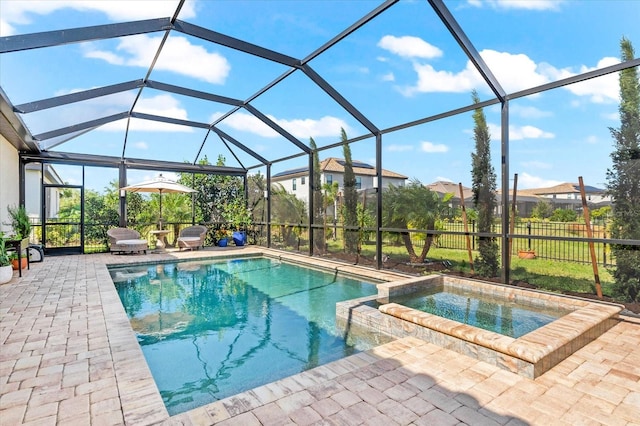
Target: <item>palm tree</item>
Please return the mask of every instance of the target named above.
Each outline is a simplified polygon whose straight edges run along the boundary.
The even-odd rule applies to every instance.
[[[338,182],[334,182],[330,183],[326,183],[322,185],[323,197],[323,212],[325,235],[327,235],[327,215],[326,213],[329,205],[334,205],[334,222],[336,218],[337,209],[335,204],[337,200],[337,196],[339,191],[339,186]],[[336,236],[334,231],[333,237],[335,241]]]
[[[453,194],[447,194],[441,200],[437,194],[426,187],[418,180],[413,180],[405,186],[396,186],[390,185],[383,194],[383,222],[385,227],[407,229],[412,228],[416,229],[435,230],[437,222],[447,210],[449,200]],[[423,246],[420,255],[416,255],[410,232],[402,231],[401,237],[409,255],[411,263],[423,263],[435,237],[431,234],[426,234]]]
[[[297,224],[301,223],[306,216],[306,207],[304,201],[300,200],[293,194],[288,193],[281,184],[274,184],[271,191],[272,201],[272,222],[280,222],[281,232],[284,243],[288,245],[295,245],[295,235],[292,234],[294,227],[285,225],[286,224],[296,223]]]
[[[180,228],[181,224],[192,222],[192,210],[191,206],[190,195],[182,194],[165,194],[163,201],[163,214],[166,218],[166,222],[172,224],[174,236],[174,242],[179,236]]]

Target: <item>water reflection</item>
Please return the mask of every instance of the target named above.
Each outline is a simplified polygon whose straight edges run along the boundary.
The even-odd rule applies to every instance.
[[[212,262],[155,265],[146,268],[144,277],[131,275],[119,281],[116,286],[169,412],[175,414],[340,358],[371,346],[370,342],[351,336],[347,342],[336,329],[335,304],[339,301],[375,294],[375,285],[263,259],[244,259],[244,261]],[[113,270],[112,275],[132,274],[132,270]]]

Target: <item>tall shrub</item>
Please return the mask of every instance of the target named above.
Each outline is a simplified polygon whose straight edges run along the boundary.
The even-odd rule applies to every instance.
[[[324,217],[326,213],[324,209],[322,190],[321,177],[320,163],[316,144],[313,138],[310,138],[310,146],[312,151],[313,161],[313,173],[310,177],[312,187],[313,199],[312,225],[324,224],[322,228],[311,228],[314,236],[314,252],[320,253],[324,253],[325,249],[325,240]]]
[[[485,116],[482,108],[476,108],[473,115],[474,123],[475,152],[471,153],[472,161],[472,186],[474,205],[478,212],[478,232],[487,233],[491,232],[497,202],[495,197],[496,187],[496,174],[491,164],[490,145],[490,135]],[[493,277],[498,275],[499,269],[499,247],[494,237],[480,236],[479,241],[479,256],[474,260],[476,273],[484,277]],[[476,91],[474,89],[472,96],[474,104],[478,104],[480,101]]]
[[[619,80],[621,101],[619,106],[620,128],[610,128],[615,148],[611,155],[613,166],[607,172],[607,190],[613,199],[611,237],[615,239],[629,239],[640,240],[640,86],[637,67],[626,69],[620,72]],[[616,261],[613,273],[615,281],[615,296],[631,301],[640,301],[640,247],[628,245],[612,245],[612,253]],[[620,44],[622,60],[627,61],[635,58],[633,46],[629,40],[623,37]]]
[[[347,228],[358,226],[357,206],[357,197],[356,178],[353,170],[353,166],[350,148],[347,142],[347,136],[345,130],[341,128],[341,137],[343,144],[344,162],[344,198],[343,213],[344,224]],[[357,252],[358,238],[358,232],[354,229],[345,229],[345,248],[348,253],[353,253]]]

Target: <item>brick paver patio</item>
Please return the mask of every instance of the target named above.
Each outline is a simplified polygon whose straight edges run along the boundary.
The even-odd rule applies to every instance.
[[[213,249],[208,251],[122,256],[106,254],[48,257],[0,288],[0,425],[140,425],[163,424],[208,425],[437,425],[640,425],[640,318],[624,317],[609,331],[537,379],[531,380],[414,338],[397,340],[373,349],[172,417],[168,415],[107,271],[107,264],[217,255],[231,251]],[[243,253],[262,251],[252,247],[243,247]]]

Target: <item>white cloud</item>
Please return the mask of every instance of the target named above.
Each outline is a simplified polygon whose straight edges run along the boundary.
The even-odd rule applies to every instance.
[[[161,94],[150,98],[141,98],[137,103],[134,111],[149,114],[165,116],[178,119],[187,120],[188,118],[186,110],[180,107],[180,102],[169,94]]]
[[[563,87],[578,96],[587,96],[593,103],[611,103],[619,101],[619,77],[618,73],[612,73],[607,75]],[[602,68],[620,63],[619,59],[611,57],[600,59],[596,67],[591,67],[581,66],[578,74],[585,73],[597,69]]]
[[[134,111],[137,112],[185,120],[188,120],[187,111],[181,107],[178,100],[167,94],[164,94],[152,97],[139,99]],[[129,130],[134,131],[155,131],[160,132],[164,131],[175,132],[193,132],[192,127],[141,119],[132,119],[130,122]],[[98,130],[105,131],[121,131],[125,129],[127,120],[120,120],[100,127]],[[127,107],[131,105],[130,101]],[[122,98],[127,99],[128,97]]]
[[[549,117],[553,115],[550,111],[544,111],[539,109],[535,107],[531,107],[516,105],[510,105],[509,110],[510,114],[516,115],[523,118],[531,119],[535,119],[540,118]]]
[[[597,144],[599,139],[598,138],[597,136],[593,135],[591,135],[586,138],[585,142],[589,144]]]
[[[521,127],[513,126],[509,126],[509,136],[510,140],[537,139],[552,139],[556,136],[552,133],[544,131],[534,126],[526,125]]]
[[[394,152],[402,152],[411,151],[415,148],[411,145],[404,145],[392,144],[387,147],[387,151]]]
[[[414,63],[413,67],[418,76],[418,80],[414,86],[402,88],[400,92],[406,96],[411,96],[417,93],[440,92],[451,92],[458,93],[471,91],[479,81],[479,77],[475,71],[468,69],[456,74],[446,71],[436,71],[431,65]]]
[[[521,189],[536,188],[540,188],[549,187],[561,184],[564,182],[554,180],[546,179],[538,176],[534,176],[525,172],[518,175],[518,188]]]
[[[46,15],[62,9],[73,9],[77,11],[94,11],[104,13],[111,21],[129,21],[173,16],[178,4],[178,0],[155,0],[151,8],[148,0],[103,0],[99,1],[91,0],[48,0],[46,1],[2,1],[2,18],[0,22],[0,35],[5,36],[14,34],[17,26],[31,24],[33,15]],[[194,1],[187,0],[181,10],[179,18],[184,20],[195,16]]]
[[[431,142],[425,141],[421,143],[421,149],[423,152],[432,153],[443,153],[448,151],[449,149],[446,145],[442,144],[435,144]]]
[[[226,58],[217,53],[208,51],[201,46],[191,44],[187,38],[180,36],[170,36],[166,42],[154,69],[169,71],[199,79],[214,84],[223,84],[230,71],[230,66]],[[145,35],[137,35],[121,39],[115,52],[92,49],[93,43],[85,44],[85,56],[104,60],[113,65],[123,65],[147,68],[151,65],[153,58],[162,38]]]
[[[388,72],[390,73],[385,74],[381,77],[382,81],[395,81],[395,77],[393,73],[392,72]]]
[[[148,145],[146,142],[142,141],[138,142],[137,142],[133,145],[137,148],[142,150],[146,150],[148,149]]]
[[[101,59],[110,64],[115,65],[125,65],[125,59],[111,52],[103,51],[90,51],[85,54],[86,57],[97,59]]]
[[[521,163],[523,167],[529,168],[540,169],[549,169],[551,168],[551,164],[545,162],[537,161],[526,161],[528,162],[523,162]]]
[[[554,81],[619,63],[617,58],[602,58],[595,67],[580,66],[578,73],[568,68],[560,69],[543,62],[537,63],[524,54],[514,54],[486,49],[480,52],[483,59],[505,91],[511,93],[545,84]],[[440,92],[457,93],[463,93],[468,92],[475,88],[489,91],[488,87],[472,63],[468,61],[464,69],[459,71],[438,70],[430,64],[422,63],[415,61],[413,67],[417,75],[417,80],[414,85],[401,88],[400,92],[406,96],[412,96],[418,93]],[[589,98],[592,103],[618,102],[618,75],[614,73],[598,78],[563,87],[575,95]],[[529,114],[539,114],[542,112],[532,109],[522,111]]]
[[[436,181],[453,182],[455,182],[451,179],[446,177],[438,176],[436,177]]]
[[[530,125],[523,126],[509,126],[509,137],[510,141],[529,139],[551,139],[555,138],[555,134],[551,133]],[[489,131],[493,140],[499,140],[501,133],[501,127],[496,124],[488,123]]]
[[[480,52],[482,57],[494,74],[496,78],[507,92],[512,92],[544,84],[550,81],[549,77],[543,73],[535,62],[526,55],[522,54],[513,54],[505,52],[499,52],[487,49]],[[467,67],[472,66],[469,62]]]
[[[562,0],[482,0],[467,0],[468,4],[474,7],[479,7],[488,6],[497,9],[514,9],[537,10],[559,10]]]
[[[483,50],[480,54],[504,89],[509,93],[547,83],[550,79],[538,70],[535,62],[523,54],[513,54],[491,50]],[[415,62],[413,66],[419,78],[415,85],[403,89],[402,93],[408,96],[421,92],[446,92],[461,93],[468,92],[475,88],[480,88],[484,87],[489,90],[481,76],[471,62],[467,61],[466,67],[458,72],[454,72],[442,70],[436,70],[432,65]]]
[[[329,116],[326,116],[319,119],[294,119],[292,120],[280,119],[268,115],[267,117],[284,129],[296,138],[303,139],[307,139],[311,137],[338,137],[343,127],[348,134],[351,130],[344,120]],[[278,133],[260,120],[251,114],[237,112],[226,118],[222,123],[236,130],[253,133],[263,137],[272,138],[279,137]],[[221,117],[219,113],[212,114],[212,120]]]
[[[407,58],[421,58],[430,59],[439,57],[443,54],[441,50],[418,37],[410,36],[394,37],[396,36],[386,35],[378,42],[378,46],[399,56]]]
[[[279,136],[277,132],[253,115],[246,113],[236,112],[222,121],[219,125],[223,124],[232,128],[233,129],[258,135],[262,137],[271,138],[275,138]],[[219,118],[222,114],[218,112],[211,115],[211,120],[212,122]]]

